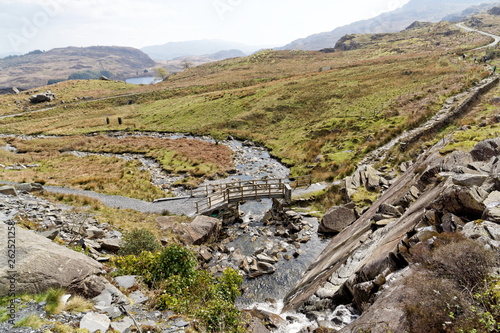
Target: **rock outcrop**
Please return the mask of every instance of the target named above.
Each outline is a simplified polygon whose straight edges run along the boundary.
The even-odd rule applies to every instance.
[[[386,279],[408,266],[410,249],[418,243],[427,241],[444,231],[461,231],[470,238],[481,240],[489,247],[499,248],[500,227],[495,223],[500,215],[500,180],[496,171],[500,166],[499,151],[496,150],[498,139],[488,139],[477,144],[472,153],[458,152],[442,157],[438,151],[447,143],[444,139],[416,161],[373,205],[353,223],[336,236],[285,299],[285,310],[298,309],[307,314],[312,314],[325,308],[334,309],[336,305],[351,303],[359,310],[365,310],[374,302],[389,302],[380,309],[376,307],[362,315],[363,320],[356,320],[357,326],[350,326],[345,332],[355,332],[358,324],[380,319],[380,313],[386,311],[385,317],[397,322],[401,313],[386,310],[395,307],[402,290],[395,289],[380,295],[380,290],[390,290]],[[483,219],[489,220],[478,224]]]
[[[5,243],[11,237],[15,237],[15,251],[11,252],[15,261],[9,261],[7,257],[7,251],[3,251],[0,256],[0,297],[5,296],[9,293],[10,280],[14,275],[10,272],[15,271],[15,290],[17,294],[26,293],[37,293],[42,292],[52,287],[60,287],[69,290],[86,290],[89,296],[97,294],[102,290],[89,289],[88,286],[92,277],[102,272],[101,264],[85,255],[58,245],[46,238],[17,226],[15,228],[15,233],[11,233],[15,227],[0,222],[0,234]]]
[[[55,98],[55,94],[53,93],[49,90],[49,91],[43,93],[32,95],[29,100],[30,100],[30,102],[34,104],[46,102],[50,102],[54,100]]]

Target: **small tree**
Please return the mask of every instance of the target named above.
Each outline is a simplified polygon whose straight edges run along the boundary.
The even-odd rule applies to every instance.
[[[164,68],[163,67],[159,67],[155,69],[156,73],[156,77],[161,78],[163,80],[165,80],[169,75],[168,71]]]

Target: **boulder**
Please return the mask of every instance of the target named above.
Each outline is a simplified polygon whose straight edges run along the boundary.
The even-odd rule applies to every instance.
[[[17,185],[17,190],[21,192],[30,192],[41,191],[43,190],[43,186],[41,184],[37,183],[23,183]]]
[[[472,219],[480,219],[486,206],[482,203],[484,199],[479,196],[478,192],[474,190],[474,188],[458,186],[454,185],[445,189],[440,198],[439,198],[431,204],[431,207],[438,211],[446,211],[458,216],[465,216],[472,220]]]
[[[493,139],[487,139],[480,142],[472,149],[470,153],[476,161],[487,161],[491,159],[491,158],[500,154],[500,138],[495,138]]]
[[[107,250],[112,252],[116,252],[119,250],[120,250],[122,243],[122,239],[120,238],[106,238],[102,240],[100,245],[102,249]]]
[[[16,288],[16,293],[39,293],[53,287],[58,287],[70,290],[79,290],[83,288],[90,294],[99,294],[102,290],[96,290],[87,288],[103,288],[97,283],[90,282],[103,270],[101,264],[85,255],[56,244],[44,237],[16,226],[15,230],[16,250],[15,254]],[[8,271],[13,270],[8,266],[7,251],[2,251],[0,255],[0,297],[7,295],[11,276]],[[10,226],[0,222],[0,238],[7,241]]]
[[[80,324],[80,329],[87,329],[91,333],[95,332],[99,330],[102,332],[106,332],[109,327],[111,322],[107,315],[103,314],[99,314],[94,312],[89,312],[81,319]]]
[[[215,218],[204,216],[198,216],[189,224],[184,224],[184,233],[183,237],[184,241],[187,245],[200,245],[208,240],[217,234],[219,227],[219,220]]]
[[[15,188],[16,187],[7,185],[5,186],[1,186],[0,189],[0,194],[3,194],[17,196],[17,193]]]
[[[452,177],[452,180],[455,185],[466,186],[472,187],[473,186],[481,186],[485,182],[489,175],[485,174],[457,174]]]
[[[53,101],[55,99],[55,95],[49,90],[49,91],[31,96],[30,98],[30,102],[36,104],[38,103],[49,102]]]
[[[395,207],[391,205],[384,203],[382,204],[381,204],[378,210],[379,213],[385,215],[387,215],[391,217],[399,217],[402,215],[400,211]]]
[[[355,221],[357,217],[355,211],[346,207],[334,206],[327,211],[323,217],[319,226],[318,231],[322,233],[338,233]]]
[[[366,180],[365,185],[368,190],[373,189],[375,189],[379,187],[381,178],[379,172],[372,167],[373,166],[368,165],[366,168],[365,173]]]

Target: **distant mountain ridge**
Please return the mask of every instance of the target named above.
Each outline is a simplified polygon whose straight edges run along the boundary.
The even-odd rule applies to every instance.
[[[112,79],[124,79],[131,76],[137,76],[145,70],[152,70],[157,64],[145,53],[137,49],[129,47],[105,46],[94,46],[90,47],[76,47],[58,48],[47,51],[34,51],[21,56],[10,56],[0,60],[0,88],[18,87],[23,88],[30,88],[45,85],[51,80],[65,80],[72,74],[85,71],[104,71],[112,73]]]
[[[241,43],[230,42],[221,40],[194,40],[196,41],[171,42],[161,45],[143,47],[141,50],[150,56],[153,60],[170,60],[181,57],[192,56],[210,55],[226,50],[238,50],[247,55],[261,49],[261,47],[248,45]]]
[[[342,37],[347,34],[373,33],[398,32],[404,29],[414,22],[418,21],[439,22],[445,17],[455,14],[460,13],[470,7],[484,3],[495,3],[499,0],[457,0],[453,1],[445,0],[410,0],[407,4],[400,8],[391,12],[384,13],[374,18],[357,22],[334,29],[333,31],[320,33],[304,38],[296,40],[282,47],[275,49],[282,50],[292,50],[296,49],[307,50],[318,50],[326,48],[333,48],[336,42]]]

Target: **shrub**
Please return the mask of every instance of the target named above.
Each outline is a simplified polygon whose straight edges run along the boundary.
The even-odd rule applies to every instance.
[[[161,281],[175,275],[188,276],[192,274],[197,263],[197,261],[192,251],[179,245],[175,244],[165,248],[159,255],[157,262],[152,273],[155,281]]]
[[[435,272],[441,277],[448,278],[456,282],[463,288],[472,293],[479,284],[483,283],[491,272],[492,268],[496,266],[497,262],[497,255],[494,251],[486,249],[481,243],[467,239],[458,234],[448,233],[442,233],[432,245],[419,244],[412,252],[412,258],[415,262],[423,264],[425,268]]]
[[[163,309],[168,309],[182,314],[195,315],[205,327],[208,332],[243,332],[242,321],[242,313],[234,306],[234,301],[240,294],[240,289],[242,282],[242,278],[237,271],[227,268],[221,277],[217,279],[212,277],[207,271],[197,271],[189,276],[185,276],[175,275],[166,280],[162,286],[164,293],[159,298],[159,307]]]
[[[123,245],[119,252],[120,255],[139,255],[143,251],[155,252],[159,251],[161,247],[155,236],[149,231],[143,228],[139,229],[135,228],[132,232],[125,232],[122,238],[123,240]]]
[[[404,303],[404,310],[409,330],[409,332],[416,333],[448,332],[453,324],[455,318],[462,316],[469,307],[461,294],[455,287],[454,283],[450,280],[434,277],[428,272],[421,272],[409,278],[405,282],[408,290],[408,294]]]
[[[159,253],[152,253],[148,251],[144,251],[137,255],[130,255],[119,258],[115,260],[115,263],[118,268],[117,275],[141,275],[146,283],[150,283],[153,279],[152,271],[156,269]]]

